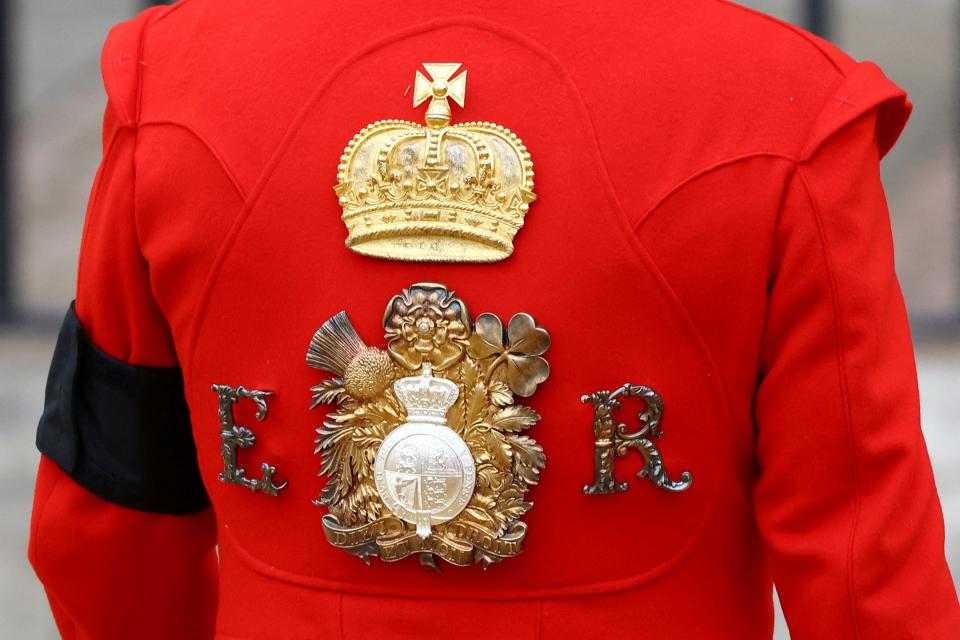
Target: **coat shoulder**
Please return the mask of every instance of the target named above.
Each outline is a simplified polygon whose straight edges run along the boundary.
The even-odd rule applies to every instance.
[[[121,124],[127,126],[135,126],[139,120],[144,44],[147,32],[151,24],[180,5],[150,7],[131,19],[117,24],[111,28],[102,47],[100,63],[104,86],[109,103]]]

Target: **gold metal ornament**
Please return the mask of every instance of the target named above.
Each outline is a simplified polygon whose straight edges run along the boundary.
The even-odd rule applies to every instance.
[[[507,128],[488,122],[470,122],[451,125],[450,100],[464,106],[467,71],[457,74],[460,63],[423,63],[429,77],[417,70],[413,93],[414,107],[429,100],[424,126],[404,120],[380,120],[364,128],[348,143],[340,159],[335,190],[343,211],[342,218],[348,229],[347,248],[364,255],[395,260],[435,262],[492,262],[507,258],[513,251],[513,240],[535,198],[532,160],[521,140]]]
[[[322,404],[338,405],[318,432],[316,452],[322,456],[320,474],[329,478],[315,504],[330,507],[321,524],[329,542],[369,562],[372,555],[391,562],[417,553],[423,565],[437,569],[436,556],[459,567],[477,563],[485,567],[521,552],[528,528],[519,518],[533,506],[524,496],[538,481],[546,460],[541,446],[523,432],[541,420],[536,410],[515,403],[516,396],[529,397],[550,373],[543,355],[550,346],[550,336],[527,314],[516,314],[505,329],[497,316],[485,312],[472,324],[466,305],[442,284],[417,283],[391,299],[383,317],[387,350],[366,346],[343,311],[334,316],[315,333],[307,351],[307,365],[336,375],[312,387],[313,409]]]

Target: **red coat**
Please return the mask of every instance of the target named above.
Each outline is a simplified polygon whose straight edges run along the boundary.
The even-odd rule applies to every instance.
[[[709,0],[634,3],[548,2],[344,2],[189,0],[149,10],[112,30],[101,63],[107,95],[103,162],[91,195],[80,260],[77,311],[86,333],[109,355],[136,365],[182,367],[201,473],[213,508],[188,517],[150,514],[114,505],[88,493],[46,458],[40,463],[29,552],[65,639],[185,638],[258,639],[340,638],[769,638],[773,624],[772,585],[776,583],[794,640],[959,638],[960,610],[945,559],[942,515],[921,431],[911,337],[895,273],[888,214],[878,167],[911,113],[907,95],[870,62],[857,62],[815,36],[725,1]],[[547,454],[547,466],[534,489],[524,552],[489,569],[447,567],[438,575],[411,561],[366,565],[325,541],[315,500],[324,484],[313,442],[322,413],[309,411],[309,388],[323,377],[302,362],[307,342],[321,322],[345,308],[363,337],[377,340],[385,303],[403,288],[421,281],[446,283],[477,312],[529,312],[551,333],[550,378],[529,402],[544,417],[532,432]],[[407,91],[420,62],[461,61],[471,77],[465,109],[454,108],[455,121],[490,120],[516,130],[534,157],[537,195],[509,259],[489,264],[401,262],[368,258],[347,250],[334,183],[342,147],[364,126],[382,118],[420,119]],[[617,461],[617,477],[632,484],[624,493],[588,497],[580,489],[593,478],[592,410],[580,396],[628,382],[654,386],[665,401],[663,453],[670,471],[691,470],[695,482],[685,493],[667,493],[633,476],[640,458]],[[269,418],[253,424],[258,444],[239,455],[251,471],[267,460],[288,485],[276,498],[224,483],[214,383],[272,390]]]

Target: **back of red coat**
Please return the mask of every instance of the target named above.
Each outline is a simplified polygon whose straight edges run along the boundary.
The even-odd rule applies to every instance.
[[[922,436],[911,342],[896,275],[879,163],[907,122],[912,104],[874,63],[857,61],[810,34],[731,3],[715,0],[634,3],[538,2],[427,3],[184,0],[115,27],[105,45],[102,66],[108,100],[103,162],[91,195],[81,257],[75,328],[97,356],[78,356],[77,371],[100,357],[88,376],[139,376],[133,418],[84,424],[106,397],[72,386],[77,449],[64,459],[43,449],[30,552],[65,637],[346,638],[661,636],[671,638],[770,638],[775,582],[794,638],[948,638],[960,633],[956,593],[944,559],[942,516]],[[108,433],[160,433],[132,454],[133,474],[111,473],[94,484],[74,469],[101,465]],[[187,418],[157,420],[143,401],[157,385],[145,370],[174,372]],[[123,491],[129,475],[159,479],[140,503]],[[179,431],[193,448],[157,450]],[[186,490],[159,480],[196,477]]]

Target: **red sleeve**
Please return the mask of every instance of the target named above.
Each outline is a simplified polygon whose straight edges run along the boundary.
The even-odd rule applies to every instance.
[[[756,514],[793,640],[821,640],[825,638],[929,639],[960,639],[960,615],[955,588],[945,560],[943,518],[921,429],[915,364],[906,312],[895,272],[889,216],[879,171],[879,159],[894,143],[912,109],[907,97],[871,63],[860,63],[827,103],[784,197],[771,263],[770,295],[756,406],[760,474],[755,493]]]
[[[124,508],[100,499],[78,485],[49,459],[43,457],[38,471],[31,528],[29,558],[46,591],[63,639],[121,640],[153,638],[201,639],[213,637],[217,592],[217,573],[215,520],[211,510],[188,516],[157,515]],[[137,96],[139,85],[139,63],[143,28],[151,12],[147,13],[114,29],[104,48],[104,78],[109,98],[104,123],[104,155],[89,201],[81,250],[76,309],[82,326],[94,343],[109,355],[134,365],[161,367],[178,366],[168,326],[151,293],[147,267],[138,245],[134,206]]]

